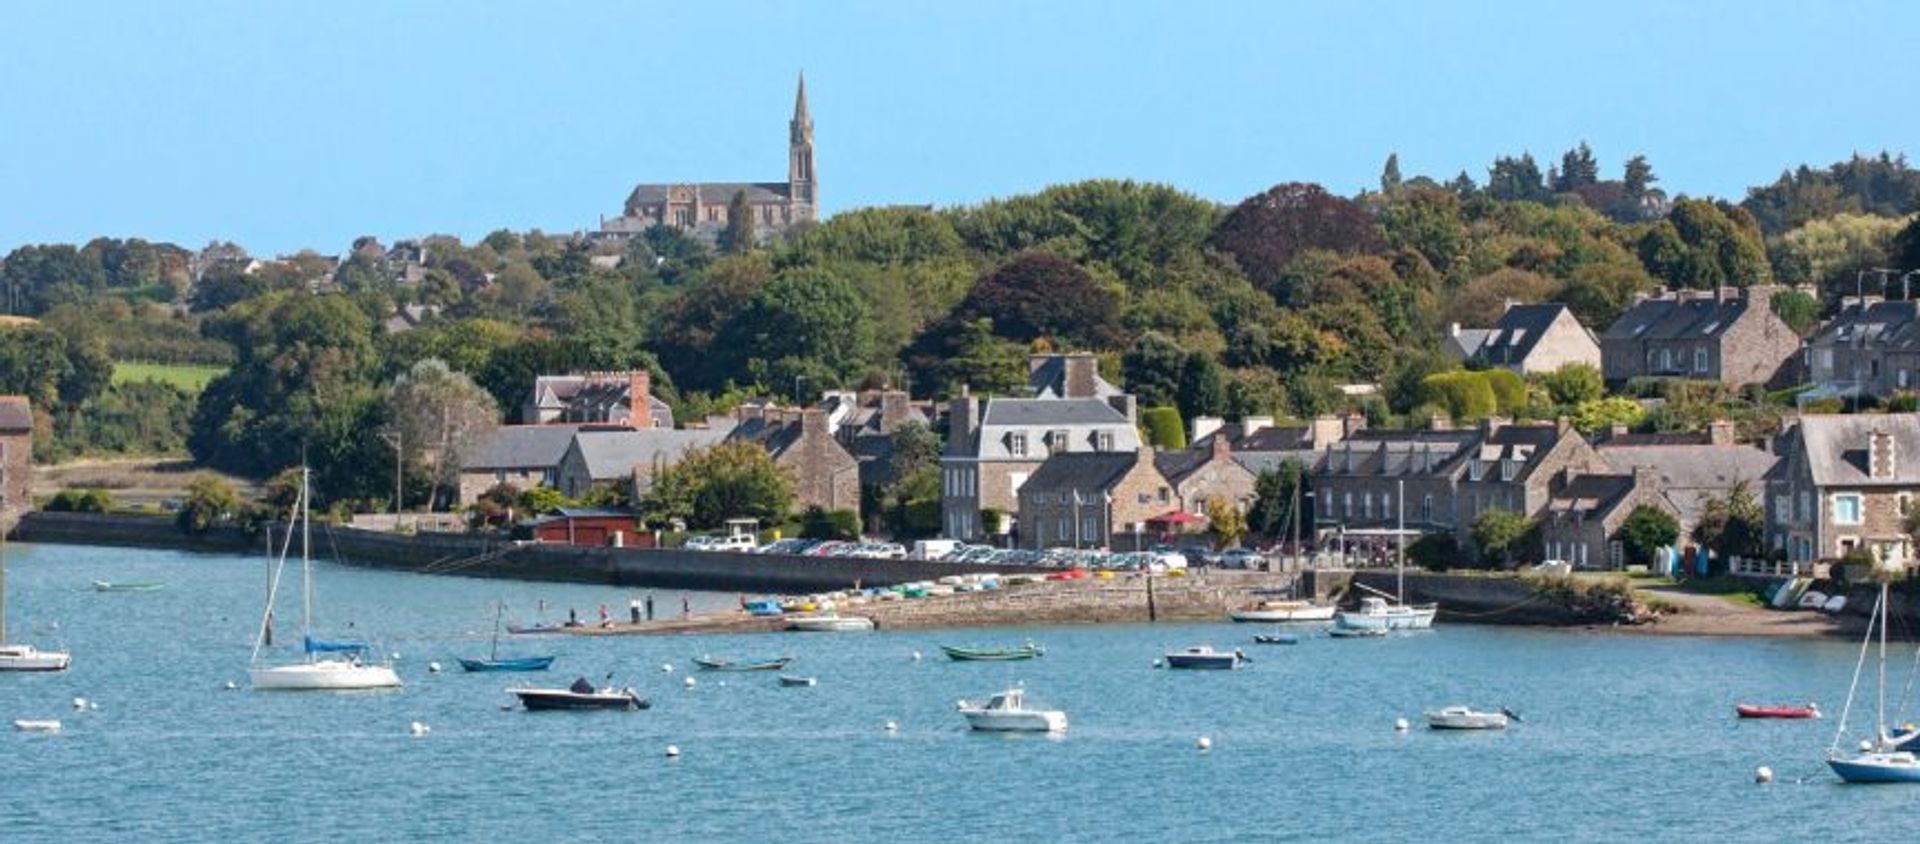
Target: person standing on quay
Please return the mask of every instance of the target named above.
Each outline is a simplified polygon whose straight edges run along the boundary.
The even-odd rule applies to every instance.
[[[652,594],[648,593],[645,598],[645,614],[647,622],[655,619],[654,598]]]
[[[682,618],[690,618],[690,598],[683,595],[682,602]]]
[[[642,606],[639,597],[634,597],[629,600],[630,619],[632,623],[637,624],[641,621],[641,616]]]

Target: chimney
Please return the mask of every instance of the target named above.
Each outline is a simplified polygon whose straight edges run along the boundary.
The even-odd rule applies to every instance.
[[[1627,423],[1616,421],[1609,424],[1608,439],[1610,440],[1620,438],[1625,436],[1630,432]]]
[[[1241,423],[1243,436],[1250,436],[1261,430],[1272,428],[1274,424],[1274,418],[1270,416],[1248,416],[1243,418]]]
[[[1029,354],[1029,375],[1031,375],[1043,367],[1055,355],[1047,354]]]
[[[1062,355],[1063,365],[1063,377],[1062,392],[1064,398],[1096,398],[1097,360],[1092,354],[1082,353]]]
[[[1137,424],[1137,406],[1135,397],[1129,393],[1107,397],[1108,404],[1123,415],[1130,424]]]
[[[820,408],[806,408],[796,412],[803,436],[830,436],[831,432],[828,424],[827,412]]]
[[[1321,450],[1341,441],[1346,437],[1343,422],[1338,416],[1324,415],[1315,418],[1310,425],[1309,431],[1311,446],[1314,450]]]
[[[1742,300],[1746,302],[1748,307],[1765,309],[1770,308],[1770,302],[1779,288],[1774,285],[1753,285],[1743,289],[1741,293]]]
[[[1726,419],[1718,419],[1711,422],[1708,426],[1709,444],[1714,445],[1733,445],[1737,443],[1737,429],[1735,423]]]
[[[1897,447],[1893,436],[1882,428],[1876,428],[1870,433],[1869,456],[1869,476],[1875,479],[1890,479],[1895,476],[1897,468]]]
[[[952,399],[950,403],[948,423],[948,444],[949,454],[964,455],[971,448],[977,427],[977,406],[963,386],[961,395]]]
[[[1219,417],[1207,416],[1197,416],[1191,422],[1188,438],[1192,441],[1197,441],[1205,439],[1211,435],[1221,431],[1225,421]]]
[[[630,413],[630,424],[637,429],[655,428],[655,422],[652,416],[650,388],[650,373],[643,369],[628,373],[628,381]]]
[[[1452,422],[1448,414],[1444,411],[1436,410],[1429,419],[1428,429],[1434,431],[1448,431],[1453,429]]]
[[[1210,459],[1214,462],[1220,462],[1231,458],[1231,446],[1226,436],[1216,436],[1211,440]]]
[[[1456,337],[1460,336],[1462,328],[1461,324],[1457,322],[1450,322],[1448,328],[1448,337]]]
[[[898,390],[886,390],[879,394],[878,399],[882,430],[890,432],[899,425],[904,423],[911,413],[910,398],[906,392]]]
[[[1731,303],[1744,297],[1740,288],[1730,285],[1722,285],[1715,288],[1715,298],[1718,303]]]
[[[1655,467],[1646,465],[1636,465],[1630,470],[1635,490],[1647,490],[1658,491],[1660,484],[1659,475]]]
[[[1484,436],[1491,437],[1501,429],[1508,421],[1500,416],[1491,415],[1481,420],[1480,425],[1480,431]]]
[[[1367,421],[1363,415],[1356,413],[1348,413],[1342,419],[1342,437],[1350,437],[1360,430],[1364,429]]]

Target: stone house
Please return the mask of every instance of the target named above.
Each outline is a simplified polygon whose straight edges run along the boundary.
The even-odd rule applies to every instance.
[[[1314,489],[1314,515],[1321,530],[1339,534],[1384,535],[1403,524],[1408,529],[1429,533],[1450,532],[1465,546],[1475,519],[1489,510],[1504,510],[1534,518],[1545,510],[1552,494],[1576,475],[1608,471],[1604,462],[1583,437],[1569,426],[1552,424],[1512,424],[1493,417],[1472,430],[1361,430],[1322,453],[1310,476]]]
[[[1137,447],[1132,451],[1060,453],[1047,458],[1018,490],[1019,545],[1035,549],[1058,547],[1132,549],[1142,541],[1148,520],[1177,508],[1178,502],[1171,483],[1157,470],[1155,452],[1149,447]]]
[[[9,531],[16,520],[32,507],[32,438],[34,421],[30,402],[25,396],[0,396],[0,534]]]
[[[793,483],[795,509],[818,506],[827,510],[860,510],[860,462],[841,444],[829,422],[827,409],[821,408],[783,408],[748,404],[736,410],[737,424],[725,439],[754,441],[766,448],[775,465],[787,471]]]
[[[991,509],[1011,515],[1019,509],[1018,491],[1049,457],[1073,453],[1134,453],[1141,447],[1133,396],[1117,395],[1105,398],[1016,399],[994,398],[978,400],[964,393],[950,402],[948,440],[942,460],[942,512],[944,536],[969,540],[985,537],[989,526],[982,523],[982,510]]]
[[[1206,447],[1157,452],[1154,465],[1171,486],[1179,509],[1191,514],[1205,516],[1209,500],[1220,499],[1244,513],[1251,507],[1255,497],[1256,474],[1235,458],[1227,437],[1211,437]]]
[[[1866,396],[1884,398],[1898,392],[1920,390],[1920,300],[1882,301],[1877,297],[1843,298],[1840,312],[1808,339],[1806,351],[1810,379],[1816,388],[1801,395],[1802,400]]]
[[[1652,468],[1636,467],[1628,474],[1584,474],[1572,478],[1552,494],[1541,518],[1541,544],[1546,560],[1565,562],[1578,569],[1623,569],[1628,562],[1619,531],[1633,511],[1644,505],[1675,515],[1675,507],[1660,493],[1658,478]]]
[[[458,485],[458,504],[470,505],[487,491],[505,482],[522,491],[538,487],[557,487],[560,464],[577,433],[590,426],[557,424],[553,425],[510,425],[497,427],[475,448],[463,456]]]
[[[928,410],[912,400],[906,392],[897,390],[876,390],[857,393],[836,391],[823,394],[821,406],[828,414],[829,423],[840,442],[860,463],[860,484],[863,489],[879,489],[895,480],[893,460],[893,435],[908,424],[932,425]]]
[[[1442,349],[1461,362],[1477,361],[1524,375],[1552,372],[1570,364],[1583,363],[1599,369],[1602,362],[1599,342],[1588,328],[1581,324],[1566,305],[1557,303],[1521,304],[1509,302],[1494,327],[1485,329],[1463,328],[1456,323],[1451,325]]]
[[[1734,487],[1743,484],[1757,502],[1766,494],[1767,476],[1780,458],[1766,448],[1739,442],[1732,422],[1716,421],[1704,433],[1627,433],[1622,425],[1594,443],[1596,451],[1615,474],[1627,474],[1643,468],[1652,470],[1656,489],[1670,506],[1679,523],[1683,546],[1710,500],[1725,498]]]
[[[691,450],[715,445],[728,437],[728,429],[703,428],[675,429],[650,428],[638,430],[583,430],[572,438],[556,469],[554,486],[571,499],[583,496],[597,483],[629,484],[629,494],[636,500],[650,490],[655,473],[678,462]]]
[[[1920,413],[1872,415],[1803,415],[1776,443],[1781,459],[1768,476],[1766,502],[1770,543],[1794,562],[1840,559],[1855,551],[1870,553],[1882,564],[1912,567],[1916,558],[1904,523],[1920,488]]]
[[[520,412],[521,421],[527,424],[590,424],[619,425],[634,428],[674,428],[674,420],[671,407],[650,392],[650,374],[644,370],[624,372],[598,372],[537,376],[531,393]],[[634,407],[642,409],[637,415]]]
[[[1600,336],[1604,380],[1614,385],[1636,377],[1666,377],[1716,381],[1734,386],[1770,383],[1799,351],[1801,339],[1769,308],[1776,286],[1756,285],[1744,288],[1723,287],[1713,291],[1677,291],[1639,299]]]
[[[1321,453],[1354,432],[1365,428],[1365,418],[1357,414],[1344,416],[1322,416],[1303,426],[1275,426],[1272,417],[1250,416],[1237,423],[1230,423],[1216,417],[1195,417],[1189,427],[1192,448],[1208,450],[1216,438],[1223,437],[1229,442],[1232,456],[1256,476],[1261,472],[1277,469],[1289,459],[1306,469],[1316,464]]]

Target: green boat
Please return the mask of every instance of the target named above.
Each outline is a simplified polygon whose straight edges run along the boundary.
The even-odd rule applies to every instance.
[[[942,651],[953,661],[1008,661],[1025,660],[1044,655],[1044,649],[1032,642],[1020,646],[1001,648],[970,648],[947,646],[941,646]]]
[[[167,585],[163,582],[136,582],[116,583],[94,580],[92,584],[94,589],[101,592],[151,592],[163,589]]]

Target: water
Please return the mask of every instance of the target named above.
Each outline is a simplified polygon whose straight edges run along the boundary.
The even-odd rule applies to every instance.
[[[599,603],[622,615],[631,593],[606,587],[417,576],[319,565],[316,575],[323,632],[371,635],[400,657],[403,691],[338,694],[247,692],[244,669],[265,579],[258,559],[115,549],[14,545],[10,578],[13,628],[74,650],[74,669],[58,675],[0,675],[0,718],[62,718],[62,735],[0,734],[0,837],[13,842],[134,835],[138,841],[238,840],[781,839],[804,840],[1533,840],[1889,838],[1908,827],[1915,788],[1838,786],[1820,761],[1835,722],[1735,722],[1735,701],[1820,702],[1837,718],[1855,652],[1849,643],[1661,638],[1457,626],[1385,640],[1307,640],[1296,646],[1251,646],[1252,628],[1225,623],[792,635],[516,639],[502,651],[560,653],[550,675],[464,675],[453,660],[484,653],[494,600],[505,599],[527,621],[537,599],[594,619]],[[633,713],[523,713],[502,690],[516,676],[564,681],[611,672],[653,699],[653,710]],[[967,734],[953,704],[1024,681],[1031,700],[1067,710],[1073,726],[1064,738]],[[1514,708],[1527,722],[1502,734],[1432,734],[1420,728],[1419,712],[1454,702]],[[816,688],[779,688],[773,674],[699,674],[696,689],[681,688],[692,655],[799,657],[788,672],[819,677]],[[1168,672],[1149,665],[1164,650],[1196,643],[1243,647],[1258,663],[1240,672]],[[937,644],[1012,644],[1031,638],[1048,646],[1045,658],[1025,663],[949,663]],[[91,580],[169,581],[158,594],[100,594],[88,588]],[[732,605],[736,595],[693,594],[695,607]],[[283,603],[282,640],[291,641],[297,603]],[[682,592],[656,591],[659,610],[677,609]],[[1760,764],[1777,772],[1771,787],[1750,782]],[[99,711],[72,712],[76,695],[97,701]],[[413,719],[432,727],[426,738],[407,735]],[[1411,733],[1393,732],[1396,717],[1415,722]]]

